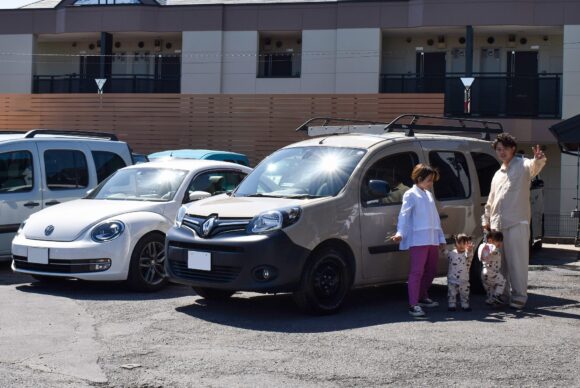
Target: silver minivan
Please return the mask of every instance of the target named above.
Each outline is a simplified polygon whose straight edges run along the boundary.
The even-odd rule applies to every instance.
[[[328,118],[322,126],[303,125],[314,138],[281,148],[262,161],[234,192],[183,206],[166,240],[167,273],[172,281],[192,286],[199,295],[208,299],[228,298],[236,291],[250,291],[266,293],[292,292],[298,305],[306,311],[325,314],[337,311],[351,288],[406,281],[409,269],[408,251],[400,251],[390,237],[395,234],[403,193],[412,186],[411,172],[416,163],[428,163],[438,169],[442,178],[433,186],[443,229],[449,244],[453,234],[469,233],[477,240],[482,239],[480,218],[489,193],[492,176],[500,167],[489,141],[490,134],[502,132],[499,124],[474,120],[456,120],[413,115],[400,117],[388,124],[362,123],[329,126]],[[439,276],[447,272],[447,259],[441,256],[438,268]],[[476,139],[482,133],[487,140]]]

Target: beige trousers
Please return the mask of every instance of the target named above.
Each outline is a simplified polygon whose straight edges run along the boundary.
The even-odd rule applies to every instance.
[[[528,272],[529,258],[529,225],[520,223],[508,228],[502,230],[504,239],[502,249],[502,265],[501,272],[504,276],[506,280],[504,294],[511,302],[515,302],[521,304],[525,304],[527,300]]]

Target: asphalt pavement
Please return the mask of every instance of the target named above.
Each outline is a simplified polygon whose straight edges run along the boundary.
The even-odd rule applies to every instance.
[[[210,303],[186,287],[174,285],[157,294],[141,294],[128,291],[122,284],[69,281],[42,284],[25,275],[12,273],[7,263],[0,263],[0,385],[14,387],[139,387],[245,386],[260,387],[285,386],[299,387],[372,386],[515,386],[580,387],[580,273],[579,250],[569,245],[546,245],[536,252],[530,266],[529,303],[524,311],[485,307],[483,295],[472,295],[472,312],[448,312],[445,305],[447,280],[438,277],[430,295],[443,305],[429,311],[428,317],[416,320],[407,314],[406,285],[396,285],[352,291],[339,315],[314,317],[301,314],[289,295],[266,295],[239,293],[226,302]]]

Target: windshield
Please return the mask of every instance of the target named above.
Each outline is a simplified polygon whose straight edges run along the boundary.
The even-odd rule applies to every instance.
[[[166,202],[172,200],[180,186],[188,171],[171,169],[135,168],[131,168],[118,171],[108,179],[100,184],[97,188],[86,197],[87,199],[118,200],[149,201]]]
[[[337,195],[346,183],[354,169],[365,153],[365,151],[360,149],[325,147],[302,147],[282,149],[276,152],[263,161],[241,184],[235,192],[235,196],[257,196],[303,198],[311,198]]]

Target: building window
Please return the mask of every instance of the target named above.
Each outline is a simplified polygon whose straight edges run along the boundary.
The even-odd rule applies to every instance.
[[[74,4],[75,6],[94,5],[116,5],[137,4],[141,4],[141,0],[77,0]]]
[[[272,33],[262,32],[259,36],[258,78],[298,78],[301,74],[301,66],[302,52],[301,48],[302,42],[302,37],[300,32],[281,33]]]

